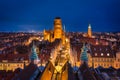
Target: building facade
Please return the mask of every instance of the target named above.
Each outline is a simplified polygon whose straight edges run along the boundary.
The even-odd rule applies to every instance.
[[[0,70],[11,71],[16,71],[14,70],[18,68],[25,69],[23,68],[29,64],[29,62],[27,61],[21,61],[17,62],[13,61],[3,60],[4,61],[0,62]]]
[[[96,68],[100,66],[104,68],[106,68],[113,67],[117,69],[120,68],[120,52],[116,53],[113,53],[113,52],[109,46],[105,46],[101,45],[103,46],[98,45],[96,46],[91,46],[91,52],[88,53],[88,63],[90,67],[92,67]]]

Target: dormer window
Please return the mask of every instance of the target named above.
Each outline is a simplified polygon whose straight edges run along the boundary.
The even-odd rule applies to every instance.
[[[109,52],[108,54],[107,52],[107,56],[110,56]]]
[[[95,56],[97,56],[97,53],[95,53]]]
[[[101,56],[103,56],[103,53],[101,53]]]

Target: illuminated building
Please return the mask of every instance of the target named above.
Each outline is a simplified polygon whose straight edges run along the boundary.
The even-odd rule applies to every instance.
[[[56,39],[61,39],[63,44],[65,43],[65,33],[62,27],[62,22],[60,18],[61,17],[56,17],[54,20],[54,29],[52,30],[44,30],[44,40],[49,40],[47,41],[52,42]]]
[[[7,71],[12,70],[10,71],[15,71],[15,69],[19,68],[24,69],[25,66],[29,64],[29,61],[27,60],[15,61],[11,60],[13,61],[7,60],[3,60],[1,61],[0,62],[0,70],[4,70]],[[18,56],[19,56],[19,55],[18,54]],[[13,58],[13,57],[12,56],[12,58]]]
[[[93,67],[96,68],[100,66],[104,68],[106,68],[113,67],[117,69],[120,68],[120,52],[114,52],[109,45],[91,45],[93,44],[89,45],[88,44],[86,45],[88,48],[87,54],[86,56],[84,52],[82,45],[83,47],[83,43],[79,44],[74,45],[76,44],[72,45],[74,46],[73,51],[78,51],[73,53],[77,53],[78,57],[77,56],[78,61],[76,62],[76,66],[80,67],[79,66],[84,62],[82,61],[86,61],[84,60],[85,58],[88,63],[89,67]],[[88,59],[87,61],[87,57],[88,55]]]
[[[92,37],[92,33],[91,26],[89,23],[88,30],[88,37],[92,38],[90,37]]]
[[[100,66],[103,66],[101,67],[106,68],[113,67],[117,69],[120,68],[120,53],[119,52],[117,53],[113,53],[113,52],[110,47],[111,46],[97,45],[92,45],[91,48],[90,53],[88,53],[88,58],[89,56],[88,61],[88,63],[90,67],[92,67],[96,68]]]
[[[5,71],[12,70],[13,71],[18,68],[24,69],[24,64],[26,63],[22,62],[11,62],[6,60],[2,60],[4,61],[0,62],[0,70],[7,70]]]
[[[88,29],[87,33],[83,34],[84,37],[92,38],[92,33],[91,24],[88,25]]]

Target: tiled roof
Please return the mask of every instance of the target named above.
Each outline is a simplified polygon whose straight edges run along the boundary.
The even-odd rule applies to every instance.
[[[113,58],[114,56],[114,54],[111,48],[109,47],[111,46],[99,45],[91,45],[91,53],[93,57],[104,57]]]
[[[12,61],[16,61],[14,60],[20,61],[20,59],[29,60],[28,54],[0,54],[1,58],[0,57],[0,61],[5,60]]]
[[[80,67],[79,70],[81,71],[83,78],[83,80],[97,80],[91,71],[90,71],[88,66],[87,63],[83,63]]]

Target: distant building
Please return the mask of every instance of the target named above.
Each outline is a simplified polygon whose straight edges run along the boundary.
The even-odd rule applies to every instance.
[[[89,24],[88,29],[88,37],[90,37],[91,39],[92,35],[91,24]]]
[[[92,38],[92,33],[91,24],[89,24],[88,27],[88,32],[82,35],[85,37]]]

